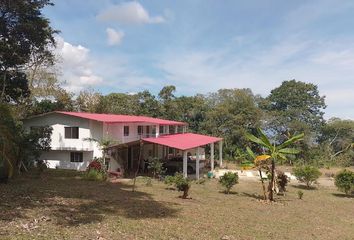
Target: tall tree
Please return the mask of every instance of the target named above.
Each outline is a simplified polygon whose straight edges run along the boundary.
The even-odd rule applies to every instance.
[[[49,20],[43,16],[41,11],[45,6],[53,4],[48,0],[2,0],[0,3],[0,101],[5,102],[17,101],[19,95],[29,95],[27,78],[24,72],[25,65],[31,61],[32,54],[41,55],[52,56],[51,48],[55,45],[54,35],[57,31],[53,30],[49,24]]]
[[[267,121],[269,129],[274,131],[276,136],[280,136],[285,140],[289,134],[293,134],[296,132],[305,132],[307,136],[312,137],[311,133],[318,134],[324,123],[323,111],[326,107],[325,102],[325,97],[319,95],[318,87],[314,84],[293,80],[285,81],[278,87],[272,90],[270,95],[265,100],[262,105],[268,112],[268,117]]]
[[[138,93],[137,96],[138,97],[139,105],[138,115],[141,115],[155,117],[160,117],[161,115],[161,107],[160,103],[156,98],[156,97],[146,90],[143,91]]]
[[[256,98],[250,89],[220,89],[217,93],[213,93],[207,96],[207,104],[210,109],[206,114],[206,118],[203,124],[204,133],[211,134],[217,136],[222,136],[224,139],[224,150],[227,155],[232,158],[237,149],[244,149],[244,147],[248,145],[248,141],[246,137],[246,132],[255,132],[256,128],[260,127],[262,114],[257,105]]]
[[[87,90],[80,91],[79,95],[77,97],[75,102],[76,108],[77,111],[88,112],[97,112],[99,107],[99,105],[102,95],[99,93],[91,89],[87,89]]]

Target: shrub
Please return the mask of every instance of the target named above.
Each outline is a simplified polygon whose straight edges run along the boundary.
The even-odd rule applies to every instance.
[[[303,198],[304,192],[300,190],[297,192],[297,194],[299,199],[301,200]]]
[[[159,177],[163,174],[164,174],[166,170],[167,169],[163,168],[163,163],[159,160],[161,159],[155,158],[154,158],[150,161],[149,162],[148,169],[151,169],[153,174],[153,178]]]
[[[104,172],[96,170],[97,169],[89,169],[84,176],[84,177],[86,180],[95,181],[105,181],[106,179],[106,174]]]
[[[175,180],[175,178],[176,177],[172,176],[169,175],[165,177],[164,182],[165,184],[170,186],[174,184]]]
[[[286,187],[289,181],[289,177],[284,174],[285,173],[281,171],[277,171],[277,184],[279,188],[280,192],[286,192]]]
[[[335,176],[335,184],[338,189],[348,195],[349,194],[354,191],[354,172],[350,171],[351,170],[344,169]]]
[[[176,173],[174,177],[174,183],[178,191],[182,191],[183,193],[182,198],[185,199],[189,196],[188,195],[191,184],[189,179],[183,177],[183,174],[179,173]]]
[[[318,168],[312,166],[306,165],[307,166],[302,166],[294,168],[293,172],[297,179],[301,182],[305,183],[308,188],[321,176],[321,173]]]
[[[238,174],[236,173],[228,172],[226,173],[220,177],[219,182],[224,188],[225,186],[225,191],[228,195],[229,194],[231,189],[234,185],[238,183]]]

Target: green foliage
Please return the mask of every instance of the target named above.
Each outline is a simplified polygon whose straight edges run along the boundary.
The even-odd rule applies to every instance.
[[[0,101],[13,102],[18,102],[22,97],[26,97],[29,95],[27,75],[21,70],[32,61],[34,56],[47,59],[53,57],[51,50],[55,45],[54,34],[57,32],[50,27],[48,18],[44,17],[41,11],[44,7],[51,4],[49,0],[27,1],[29,0],[18,0],[14,1],[0,1],[0,20],[1,24],[0,33],[0,53]]]
[[[15,165],[16,165],[19,147],[19,143],[18,139],[19,131],[15,119],[13,118],[9,108],[5,105],[0,103],[0,162],[0,178],[5,179],[12,177]]]
[[[344,169],[335,176],[335,184],[338,189],[348,195],[349,194],[352,192],[354,192],[354,172],[350,171],[351,170]]]
[[[90,169],[87,171],[86,172],[84,176],[84,179],[91,181],[105,181],[107,179],[107,175],[102,171],[101,171],[94,169]]]
[[[301,182],[305,183],[308,188],[314,183],[315,183],[317,179],[321,176],[321,173],[318,168],[309,165],[305,165],[305,166],[294,167],[293,172],[297,179]]]
[[[234,185],[238,183],[238,178],[239,178],[237,173],[227,172],[222,176],[220,177],[219,182],[225,189],[225,193],[229,194],[231,189]]]
[[[246,133],[247,138],[252,142],[258,145],[263,148],[263,156],[270,156],[271,162],[271,166],[269,166],[268,162],[263,160],[255,162],[260,172],[263,169],[269,173],[269,185],[268,187],[269,191],[268,195],[269,200],[273,201],[273,194],[276,189],[277,183],[275,171],[275,165],[277,161],[282,160],[286,160],[288,155],[293,155],[298,153],[299,151],[293,148],[288,147],[293,144],[302,140],[305,134],[300,134],[290,137],[286,140],[281,143],[282,144],[277,144],[271,141],[261,129],[257,130],[259,137],[257,137],[250,133]],[[249,154],[254,155],[250,149],[248,149]],[[263,183],[263,179],[261,179],[263,190],[265,189]]]
[[[174,184],[178,191],[182,191],[183,193],[182,198],[185,199],[188,197],[189,192],[191,185],[191,183],[189,179],[183,177],[183,174],[179,173],[178,172],[175,176]]]
[[[165,179],[164,183],[170,186],[171,185],[173,184],[176,188],[178,191],[182,191],[183,193],[182,198],[185,199],[189,196],[188,195],[191,185],[191,181],[187,178],[184,178],[182,173],[177,173],[173,176],[166,176]]]
[[[303,198],[304,192],[300,190],[298,190],[297,193],[299,199],[301,200]]]
[[[249,145],[248,139],[246,137],[246,132],[255,132],[256,128],[260,126],[262,122],[260,122],[262,114],[257,105],[257,97],[253,95],[252,91],[249,89],[220,89],[218,92],[210,94],[206,96],[206,102],[209,108],[205,115],[205,121],[203,124],[202,132],[216,136],[222,136],[224,140],[224,156],[234,157],[237,148],[244,149],[244,147]]]
[[[167,175],[166,177],[165,175],[164,182],[165,184],[169,186],[173,185],[175,181],[175,176]]]
[[[166,170],[163,166],[163,165],[162,161],[158,158],[154,158],[149,161],[148,169],[150,169],[152,171],[153,175],[154,178],[159,177],[164,174]]]
[[[21,141],[20,143],[21,147],[19,150],[19,159],[28,166],[31,166],[35,162],[39,160],[40,155],[44,152],[51,150],[51,143],[52,127],[46,126],[41,127],[35,127],[31,128],[29,132],[23,132],[21,137]]]

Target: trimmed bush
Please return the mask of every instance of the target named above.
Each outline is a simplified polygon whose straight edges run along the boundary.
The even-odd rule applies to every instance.
[[[183,174],[179,173],[176,173],[175,176],[166,176],[164,182],[165,184],[170,185],[174,184],[178,191],[182,191],[183,193],[182,198],[185,199],[188,197],[189,190],[191,186],[191,181],[188,179],[183,177]]]
[[[238,183],[238,175],[237,173],[227,172],[222,176],[220,177],[219,182],[225,189],[225,193],[229,194],[231,189],[234,185]]]
[[[312,166],[306,165],[307,166],[302,166],[294,168],[293,171],[294,174],[299,181],[305,183],[308,188],[314,183],[315,183],[317,179],[321,176],[321,173],[318,168]]]
[[[178,191],[182,191],[183,193],[182,198],[185,199],[188,197],[189,191],[191,184],[190,180],[188,178],[184,178],[182,173],[176,173],[174,183]]]
[[[344,169],[335,176],[335,184],[339,191],[341,191],[348,195],[352,192],[354,192],[354,172],[350,171],[351,170]]]

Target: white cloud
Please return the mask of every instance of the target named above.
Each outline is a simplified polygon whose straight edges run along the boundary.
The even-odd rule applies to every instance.
[[[114,29],[110,28],[107,28],[106,31],[107,35],[107,39],[108,45],[112,46],[115,45],[119,45],[121,43],[124,36],[125,35],[123,31],[118,31]]]
[[[100,20],[112,22],[113,21],[120,23],[127,24],[145,24],[149,23],[151,24],[156,23],[160,23],[165,22],[165,18],[162,16],[150,16],[148,12],[139,2],[132,1],[130,2],[125,2],[115,5],[113,5],[107,9],[98,14],[97,18]]]
[[[354,80],[354,68],[348,66],[353,66],[354,62],[352,47],[342,44],[342,50],[337,47],[341,44],[332,45],[328,43],[318,44],[317,42],[296,40],[291,39],[285,39],[260,51],[252,51],[242,55],[233,54],[232,49],[219,51],[199,51],[193,50],[182,52],[172,52],[159,56],[159,62],[158,66],[165,74],[164,79],[177,86],[183,94],[194,94],[196,90],[202,93],[213,91],[223,88],[251,88],[253,92],[266,96],[274,88],[280,85],[282,81],[294,79],[301,81],[314,83],[319,86],[320,94],[326,96],[326,102],[328,106],[326,110],[326,119],[335,116],[354,119],[353,105],[354,97],[351,86]]]
[[[68,90],[73,92],[77,92],[87,87],[92,87],[102,83],[103,78],[94,73],[92,60],[90,58],[88,49],[80,45],[74,45],[64,41],[64,39],[60,37],[56,38],[57,44],[56,52],[61,57],[60,66],[62,70],[62,75],[61,77],[64,83],[64,88]]]

